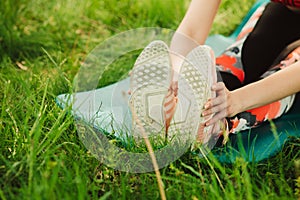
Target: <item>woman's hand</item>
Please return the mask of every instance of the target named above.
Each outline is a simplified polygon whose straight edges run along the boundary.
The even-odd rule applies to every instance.
[[[210,98],[206,103],[204,106],[204,111],[203,109],[202,116],[205,117],[212,116],[209,120],[205,122],[205,126],[208,126],[217,122],[227,117],[233,116],[235,114],[232,110],[231,94],[229,90],[228,90],[223,82],[217,82],[211,87],[212,91],[216,92],[216,97],[214,98]]]
[[[216,92],[216,97],[209,99],[205,105],[203,110],[202,115],[207,118],[212,115],[212,118],[206,121],[205,125],[208,126],[212,124],[225,117],[231,117],[235,115],[244,111],[259,107],[279,100],[296,93],[300,91],[300,81],[299,77],[300,71],[300,60],[283,69],[265,78],[242,87],[232,91],[229,91],[222,82],[218,82],[212,86],[212,90]]]

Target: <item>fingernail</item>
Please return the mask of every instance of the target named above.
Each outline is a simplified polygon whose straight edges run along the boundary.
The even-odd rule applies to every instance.
[[[206,103],[204,106],[205,109],[209,108],[210,104],[209,106],[209,103]]]
[[[205,110],[203,113],[202,111],[202,116],[205,116],[206,114]]]

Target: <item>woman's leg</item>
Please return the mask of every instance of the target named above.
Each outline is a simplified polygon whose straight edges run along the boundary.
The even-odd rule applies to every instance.
[[[225,84],[228,89],[235,89],[244,85],[251,83],[260,79],[262,74],[267,71],[283,49],[293,42],[300,38],[300,26],[298,26],[300,19],[300,13],[292,11],[283,5],[272,2],[257,9],[243,28],[235,43],[225,50],[223,54],[216,59],[217,68],[221,75]]]
[[[238,88],[242,86],[244,82],[245,78],[245,74],[244,69],[241,58],[241,54],[243,45],[247,37],[253,30],[264,10],[266,5],[262,5],[257,9],[249,19],[242,29],[235,42],[226,49],[221,55],[216,58],[216,65],[219,77],[218,76],[219,81],[223,81],[226,86],[229,90],[233,90]]]
[[[300,39],[300,26],[298,25],[300,21],[300,13],[292,11],[284,5],[278,3],[270,2],[266,7],[262,15],[259,19],[253,30],[247,37],[243,45],[241,58],[243,65],[245,76],[244,84],[248,84],[256,81],[260,79],[262,75],[269,69],[282,51],[284,49],[290,44],[299,39]]]

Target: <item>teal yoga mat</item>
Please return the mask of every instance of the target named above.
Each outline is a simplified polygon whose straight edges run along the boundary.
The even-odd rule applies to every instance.
[[[291,110],[284,116],[275,120],[271,123],[266,123],[249,131],[245,131],[235,135],[230,135],[230,140],[227,145],[220,147],[216,146],[212,151],[217,158],[222,162],[231,163],[235,161],[237,157],[241,157],[248,161],[253,161],[258,162],[274,155],[281,150],[286,141],[294,137],[300,137],[300,109],[299,98],[297,97],[296,102]],[[75,118],[83,119],[95,127],[110,132],[113,125],[116,129],[121,128],[122,124],[126,124],[130,126],[131,122],[131,117],[127,102],[129,97],[125,95],[129,88],[129,77],[123,80],[105,87],[90,91],[80,92],[73,94],[61,94],[56,99],[57,104],[62,108],[69,106],[74,98],[76,98],[76,102],[72,105],[72,113]],[[220,35],[214,35],[209,37],[206,43],[214,49],[216,55],[218,55],[229,45],[233,43],[238,34],[253,12],[263,3],[269,2],[265,0],[259,0],[253,7],[246,16],[245,18],[231,36],[227,37]],[[113,116],[114,120],[113,122],[109,116]],[[101,111],[98,110],[101,106]]]
[[[272,156],[279,152],[287,141],[291,139],[300,137],[300,116],[299,112],[294,114],[288,114],[272,122],[263,124],[259,127],[230,136],[230,140],[227,145],[220,147],[215,147],[213,150],[213,154],[217,157],[220,162],[229,163],[233,163],[238,157],[250,162],[257,162],[268,158]]]

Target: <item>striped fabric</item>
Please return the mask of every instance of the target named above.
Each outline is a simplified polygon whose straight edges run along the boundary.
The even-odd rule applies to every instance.
[[[300,0],[272,0],[270,1],[277,2],[282,3],[282,4],[294,7],[299,7],[300,9]]]
[[[163,106],[165,127],[165,133],[167,138],[168,136],[168,130],[172,119],[175,113],[176,109],[177,102],[178,100],[177,96],[178,86],[178,82],[173,82],[170,87],[166,96],[165,97]]]

